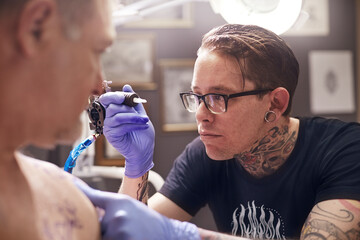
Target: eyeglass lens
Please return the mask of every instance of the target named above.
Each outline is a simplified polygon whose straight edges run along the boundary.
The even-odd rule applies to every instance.
[[[209,94],[202,97],[204,98],[205,104],[210,111],[214,113],[221,113],[226,111],[226,105],[224,97],[220,95],[213,94]],[[190,112],[196,112],[200,104],[200,101],[198,96],[193,94],[185,94],[181,97],[183,97],[183,101],[186,109]]]
[[[185,94],[181,97],[183,98],[183,102],[185,106],[186,109],[190,112],[196,112],[197,109],[199,104],[199,100],[196,95],[189,94]]]
[[[215,113],[221,113],[226,111],[226,104],[223,96],[219,95],[208,95],[206,96],[205,97],[205,102],[207,105],[208,109]]]

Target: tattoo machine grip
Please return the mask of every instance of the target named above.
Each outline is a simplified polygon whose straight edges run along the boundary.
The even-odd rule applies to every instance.
[[[126,96],[125,97],[123,104],[126,105],[130,107],[134,107],[140,103],[144,103],[147,101],[143,99],[142,99],[135,93],[128,92],[124,92],[122,93]]]

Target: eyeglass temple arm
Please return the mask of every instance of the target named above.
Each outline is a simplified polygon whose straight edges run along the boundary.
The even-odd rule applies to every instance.
[[[273,89],[261,89],[259,90],[255,90],[249,91],[238,93],[227,95],[228,99],[231,98],[238,97],[242,96],[255,95],[266,92],[273,91]]]

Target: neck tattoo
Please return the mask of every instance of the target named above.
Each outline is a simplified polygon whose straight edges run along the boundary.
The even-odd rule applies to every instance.
[[[250,150],[242,153],[237,154],[233,157],[238,160],[247,172],[249,172],[253,177],[261,178],[273,174],[276,170],[282,166],[294,148],[297,136],[297,131],[289,132],[288,126],[284,126],[280,129],[279,127],[275,127],[269,130],[267,134],[263,138],[256,141]]]

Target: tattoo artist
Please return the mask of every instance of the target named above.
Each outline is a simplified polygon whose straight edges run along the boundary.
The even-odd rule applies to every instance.
[[[227,24],[213,29],[204,35],[195,65],[190,92],[179,94],[187,111],[195,113],[199,136],[191,142],[175,161],[173,167],[160,191],[149,199],[149,208],[172,219],[188,221],[207,203],[213,214],[219,233],[198,229],[186,222],[163,223],[164,217],[147,208],[139,202],[128,207],[128,214],[122,211],[122,195],[107,193],[80,186],[94,204],[106,210],[102,223],[102,230],[113,239],[119,239],[124,236],[131,236],[135,239],[219,239],[239,239],[243,237],[254,239],[360,239],[360,127],[358,123],[346,123],[339,120],[316,117],[310,118],[290,118],[291,106],[299,75],[299,65],[293,52],[281,37],[258,26]],[[104,130],[108,140],[126,159],[125,178],[119,191],[146,202],[146,190],[147,172],[153,165],[154,130],[141,105],[136,108],[130,108],[122,105],[123,95],[109,92],[100,99],[107,111]],[[194,237],[185,237],[177,235],[181,230]],[[132,91],[129,86],[125,86],[124,91]]]

